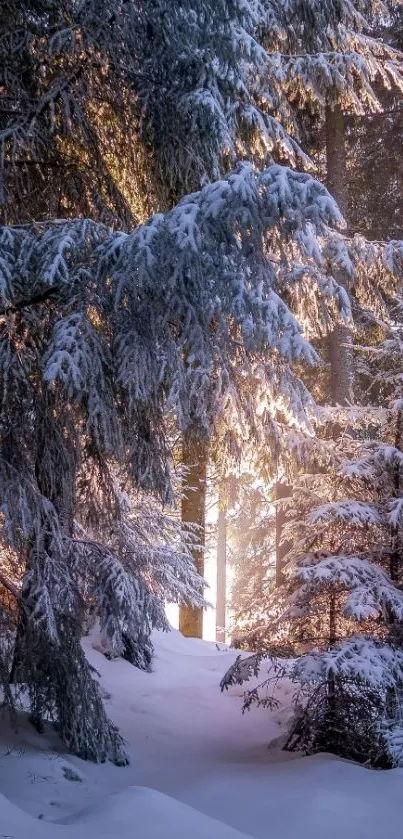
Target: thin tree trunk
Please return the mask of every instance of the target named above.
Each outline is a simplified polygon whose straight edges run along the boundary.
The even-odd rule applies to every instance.
[[[400,530],[399,524],[391,525],[390,532],[390,542],[391,550],[389,564],[389,572],[392,581],[398,586],[401,579],[401,574],[402,552]],[[391,610],[388,610],[389,634],[389,639],[392,644],[402,645],[403,638],[401,621],[397,621]],[[398,708],[398,697],[394,689],[388,688],[386,696],[386,702],[387,714],[389,719],[395,721]],[[397,413],[394,445],[401,453],[403,442],[403,412],[399,409]],[[392,496],[395,500],[401,497],[401,487],[400,464],[396,461],[393,472],[393,491]]]
[[[334,593],[331,593],[329,603],[329,645],[334,645],[337,640],[337,618],[336,597]]]
[[[334,107],[326,106],[326,150],[327,172],[327,187],[337,202],[340,209],[346,219],[348,208],[348,188],[347,161],[345,139],[345,122],[344,115],[339,105],[335,105]]]
[[[346,220],[348,211],[348,185],[344,115],[339,105],[332,107],[326,106],[326,148],[327,170],[327,186],[337,203]],[[353,399],[354,383],[354,368],[351,330],[342,324],[336,324],[329,336],[329,354],[331,369],[331,393],[333,404],[348,405]],[[342,286],[346,280],[340,272],[336,272],[336,279]]]
[[[330,730],[334,728],[334,724],[336,712],[336,686],[334,673],[330,673],[327,680],[328,700],[328,710],[329,708],[328,725]],[[336,598],[334,593],[331,593],[329,603],[329,646],[334,646],[337,639],[337,621]],[[334,730],[331,735],[334,736]]]
[[[216,603],[216,641],[225,643],[226,637],[226,574],[227,552],[227,508],[225,487],[222,482],[219,487],[218,510],[217,554],[217,580]]]
[[[196,569],[200,575],[204,576],[205,517],[206,487],[208,455],[208,443],[201,440],[197,433],[197,429],[190,428],[184,432],[182,444],[182,461],[184,469],[181,510],[182,525],[190,530],[196,527],[197,546],[193,551],[193,558]],[[188,637],[203,638],[203,610],[187,606],[181,606],[179,617],[179,628],[182,634]]]
[[[286,520],[285,513],[280,507],[276,505],[275,512],[275,531],[276,553],[275,582],[278,588],[283,582],[284,559],[290,547],[289,543],[282,542],[282,536],[283,530]],[[275,488],[275,496],[277,500],[292,496],[292,487],[287,484],[277,481]]]
[[[390,567],[390,577],[397,585],[400,581],[401,573],[400,568],[402,558],[400,532],[400,526],[397,524],[391,526],[391,544]],[[394,443],[399,452],[402,452],[403,434],[403,411],[397,410],[395,438]],[[397,499],[401,497],[401,488],[400,463],[397,461],[394,467],[393,482],[393,498]]]

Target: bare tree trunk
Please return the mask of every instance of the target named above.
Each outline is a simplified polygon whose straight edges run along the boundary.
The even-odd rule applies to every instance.
[[[275,533],[276,555],[275,580],[277,588],[283,583],[283,577],[284,559],[290,547],[288,543],[282,541],[282,533],[286,520],[284,511],[276,505],[275,518]],[[277,500],[292,496],[292,487],[287,484],[277,481],[275,488],[275,496]]]
[[[216,641],[225,643],[226,637],[226,573],[227,551],[227,507],[225,486],[222,481],[219,488],[218,509],[217,555],[217,579],[216,602]]]
[[[183,526],[190,530],[196,527],[196,534],[198,545],[193,551],[193,558],[196,569],[200,575],[204,576],[205,517],[206,489],[208,454],[208,443],[200,439],[196,429],[190,428],[184,432],[182,444],[182,461],[184,469],[184,475],[182,489],[182,496],[181,513]],[[203,638],[203,610],[183,605],[180,609],[179,622],[179,628],[182,634],[188,637]]]
[[[339,105],[332,107],[326,106],[326,148],[327,170],[327,187],[336,200],[341,211],[346,219],[348,211],[348,182],[345,137],[345,126],[344,115]],[[336,324],[329,336],[329,353],[331,369],[331,393],[333,404],[348,405],[353,400],[354,380],[354,368],[352,344],[352,337],[350,329],[342,324]],[[340,274],[335,278],[340,284],[344,285],[344,277]]]

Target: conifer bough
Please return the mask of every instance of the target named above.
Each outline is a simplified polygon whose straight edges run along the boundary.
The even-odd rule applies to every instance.
[[[166,422],[173,415],[182,429],[195,420],[209,433],[226,395],[236,397],[236,373],[253,351],[268,359],[268,373],[280,360],[298,394],[299,384],[292,372],[292,360],[314,355],[296,320],[276,291],[276,269],[267,257],[272,235],[292,244],[317,270],[322,260],[316,232],[326,233],[328,223],[340,216],[326,189],[307,175],[276,166],[259,175],[245,163],[231,175],[187,197],[168,214],[155,216],[128,236],[89,221],[78,221],[23,228],[2,228],[0,272],[1,305],[0,336],[0,483],[3,541],[17,559],[14,577],[21,582],[18,628],[11,679],[27,684],[34,721],[53,718],[67,746],[76,753],[95,760],[122,759],[120,738],[103,711],[100,690],[79,646],[89,605],[99,618],[103,642],[109,655],[124,655],[142,668],[151,666],[150,629],[165,626],[164,598],[202,607],[201,581],[191,563],[192,538],[158,510],[158,499],[170,504],[173,498]],[[11,677],[5,660],[9,649],[6,633],[0,670],[8,686]],[[2,606],[12,622],[13,611]],[[234,354],[233,329],[238,333]]]

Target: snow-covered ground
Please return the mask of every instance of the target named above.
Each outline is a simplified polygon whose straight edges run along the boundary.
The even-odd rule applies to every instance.
[[[6,720],[0,726],[0,839],[92,839],[96,837],[131,839],[240,839],[240,835],[261,838],[290,839],[300,835],[309,839],[394,839],[400,835],[403,818],[403,770],[376,773],[326,755],[306,759],[282,752],[277,743],[289,713],[290,687],[284,683],[281,693],[283,707],[277,711],[256,710],[241,716],[241,688],[220,694],[219,681],[237,653],[209,642],[184,639],[177,631],[155,637],[156,653],[153,673],[146,674],[121,661],[109,662],[86,641],[89,658],[102,676],[109,711],[127,741],[131,764],[125,769],[106,764],[98,767],[62,753],[53,731],[39,736],[23,718],[18,733],[11,731]]]

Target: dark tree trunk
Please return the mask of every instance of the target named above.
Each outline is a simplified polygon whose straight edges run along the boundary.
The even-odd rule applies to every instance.
[[[337,610],[336,595],[331,592],[329,602],[329,645],[334,645],[337,640]]]
[[[218,511],[217,553],[217,579],[216,602],[216,641],[225,643],[226,637],[226,573],[227,551],[227,509],[225,488],[222,483],[219,488]]]
[[[389,570],[392,581],[399,585],[401,578],[401,571],[402,551],[399,524],[391,526],[391,545],[390,566]],[[398,451],[402,452],[403,436],[403,412],[399,409],[397,413],[395,436],[394,444]],[[397,499],[401,497],[401,487],[400,462],[395,463],[393,477],[393,498]]]
[[[282,542],[282,533],[286,520],[284,511],[280,507],[276,506],[275,521],[276,560],[275,577],[276,587],[279,587],[283,582],[283,577],[284,559],[291,546],[288,542]],[[277,481],[275,489],[275,494],[276,500],[287,498],[292,495],[292,487],[287,484]]]
[[[337,202],[340,209],[346,219],[348,211],[348,188],[347,163],[345,137],[345,122],[344,115],[339,105],[333,107],[327,106],[326,111],[326,150],[327,172],[327,187]]]
[[[200,575],[204,576],[205,517],[206,487],[208,455],[208,443],[200,438],[196,429],[191,428],[184,432],[182,444],[182,461],[184,469],[181,510],[182,521],[183,527],[190,529],[197,528],[196,535],[199,544],[193,551],[193,558],[196,569]],[[179,622],[179,628],[182,634],[188,637],[202,638],[203,632],[203,610],[183,605],[180,609]]]
[[[332,109],[329,105],[326,109],[326,148],[327,170],[327,187],[337,201],[338,205],[346,220],[348,212],[348,183],[345,136],[345,125],[344,116],[340,106],[336,105]],[[354,368],[352,344],[352,337],[350,329],[342,324],[336,324],[329,336],[329,354],[331,369],[331,395],[333,404],[347,405],[353,401],[354,381]],[[341,285],[345,285],[345,278],[341,272],[336,272],[336,279]]]
[[[391,579],[398,587],[401,582],[402,576],[401,565],[402,567],[402,550],[400,526],[397,524],[390,527],[390,550],[389,571]],[[390,610],[388,615],[389,629],[389,639],[392,643],[401,647],[403,642],[403,633],[402,622],[397,620]],[[396,717],[398,702],[398,698],[395,689],[388,688],[386,698],[386,706],[389,719],[395,721]],[[399,409],[397,413],[394,445],[401,453],[403,442],[403,412]],[[395,500],[401,497],[401,485],[400,464],[396,461],[393,472],[393,489],[392,496]]]

